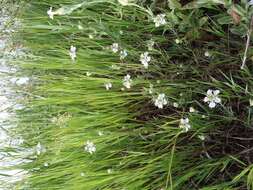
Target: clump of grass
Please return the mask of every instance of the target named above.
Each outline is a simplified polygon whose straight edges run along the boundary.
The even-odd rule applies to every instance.
[[[246,0],[240,2],[224,1],[131,1],[96,0],[91,1],[59,0],[41,0],[27,3],[23,16],[23,37],[25,46],[30,48],[34,59],[20,60],[24,73],[34,76],[33,84],[29,90],[27,108],[20,113],[20,123],[17,129],[25,140],[23,147],[35,150],[25,158],[32,161],[19,166],[29,172],[28,178],[16,186],[22,189],[126,189],[130,190],[185,189],[252,189],[252,155],[251,151],[252,141],[252,82],[251,49],[247,53],[247,59],[244,69],[240,68],[245,50],[245,36],[248,30],[252,13],[252,9]]]

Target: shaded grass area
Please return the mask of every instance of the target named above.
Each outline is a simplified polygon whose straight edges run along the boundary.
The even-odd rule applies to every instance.
[[[51,6],[55,10],[63,6],[66,13],[75,5],[82,2],[73,0],[44,0],[28,2],[23,15],[23,37],[25,45],[33,55],[33,59],[20,61],[24,72],[34,78],[29,94],[29,101],[26,109],[20,112],[20,125],[17,130],[23,134],[25,148],[35,149],[34,154],[27,157],[32,162],[19,166],[30,173],[24,182],[16,185],[21,189],[109,189],[149,190],[166,189],[200,189],[204,190],[231,189],[251,189],[253,180],[251,148],[252,120],[252,108],[248,102],[252,97],[252,73],[250,55],[245,70],[240,69],[245,46],[244,39],[252,10],[245,1],[240,2],[220,1],[197,1],[194,5],[192,1],[150,1],[139,1],[128,6],[123,6],[116,1],[101,0],[97,1],[89,1],[81,7],[68,14],[55,15],[53,20],[48,17],[47,12]],[[208,89],[220,90],[221,103],[212,110],[203,100]],[[164,93],[169,102],[162,110],[154,106],[154,100],[159,93]],[[120,60],[119,54],[111,52],[110,46],[117,42],[121,48],[127,50],[128,54],[124,60]],[[166,14],[167,25],[156,28],[152,18],[160,13]],[[150,53],[151,61],[147,70],[139,61],[141,54],[146,51]],[[181,118],[189,118],[191,128],[187,133],[178,127]],[[127,74],[131,75],[133,82],[131,89],[123,88],[122,80]],[[90,154],[84,150],[86,141],[92,141],[96,147],[96,153]],[[70,59],[69,49],[72,44],[77,48],[77,57],[74,62]],[[233,10],[240,16],[241,23],[236,25],[229,11]],[[154,47],[149,50],[148,43],[151,38],[154,42]],[[110,90],[106,90],[104,84],[109,82],[113,85]],[[40,149],[38,155],[38,142],[44,147]],[[194,112],[189,111],[190,107],[194,108]],[[149,93],[151,84],[153,93]]]

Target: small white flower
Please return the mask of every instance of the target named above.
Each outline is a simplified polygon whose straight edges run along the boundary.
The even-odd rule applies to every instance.
[[[182,40],[178,39],[175,39],[175,43],[178,44],[182,43]]]
[[[166,24],[165,16],[167,15],[164,14],[160,14],[155,17],[153,19],[154,22],[156,27],[158,27]]]
[[[47,12],[48,15],[50,19],[54,19],[54,17],[55,13],[52,11],[52,7],[50,7],[50,8]]]
[[[196,112],[196,110],[192,107],[190,107],[189,110],[190,113]]]
[[[121,50],[120,53],[120,59],[123,60],[128,54],[126,50]]]
[[[112,83],[108,82],[110,83],[106,83],[105,86],[106,90],[110,90],[112,87]]]
[[[107,169],[107,173],[110,174],[114,171],[111,169]]]
[[[49,165],[46,161],[44,164],[45,167],[48,167]]]
[[[198,138],[203,141],[205,140],[205,136],[203,135],[198,135]]]
[[[183,129],[185,132],[190,131],[188,130],[192,127],[191,126],[189,123],[189,119],[187,118],[184,118],[180,119],[180,121],[179,128]]]
[[[86,72],[86,76],[88,76],[88,77],[92,75],[90,72]]]
[[[79,30],[83,30],[84,29],[82,25],[79,24],[78,27]]]
[[[151,57],[150,57],[148,52],[143,52],[145,53],[141,54],[140,59],[141,63],[145,66],[143,67],[147,69],[150,61],[151,61]]]
[[[174,102],[173,105],[173,107],[178,108],[179,106],[180,105],[176,102]]]
[[[118,0],[118,1],[121,5],[126,6],[130,3],[130,0]]]
[[[211,56],[209,52],[210,51],[205,51],[204,55],[207,57],[210,57]]]
[[[82,172],[81,171],[80,176],[84,177],[86,175],[84,174],[86,173]]]
[[[98,131],[98,135],[101,136],[105,135],[104,134],[102,131]]]
[[[155,42],[151,39],[147,42],[148,49],[149,51],[153,50]]]
[[[253,99],[250,99],[249,102],[251,108],[253,105]],[[252,0],[252,1],[253,1],[253,0]]]
[[[89,38],[92,39],[95,37],[91,34],[89,34]]]
[[[153,85],[151,83],[149,86],[149,91],[148,89],[149,94],[153,94],[154,90]]]
[[[111,50],[115,53],[117,53],[119,50],[119,44],[117,43],[113,43],[111,46]]]
[[[249,3],[249,5],[253,5],[253,0],[250,0]]]
[[[27,83],[31,80],[27,77],[22,77],[18,79],[17,79],[15,83],[17,83],[15,84],[19,86],[29,84]]]
[[[47,151],[46,150],[43,146],[42,146],[40,142],[38,142],[38,144],[36,146],[36,151],[37,155],[39,155]]]
[[[128,89],[130,89],[132,84],[132,80],[130,75],[128,74],[124,77],[123,81],[123,85]]]
[[[204,115],[202,115],[201,118],[203,118],[203,119],[207,117]]]
[[[75,60],[76,56],[76,47],[71,45],[70,49],[69,54],[73,62]]]
[[[159,94],[157,98],[156,98],[154,102],[155,106],[159,108],[160,109],[162,109],[166,104],[167,106],[168,102],[164,93],[160,93],[162,94]]]
[[[213,90],[209,89],[206,94],[206,97],[204,98],[204,102],[208,102],[209,103],[209,107],[212,108],[213,108],[217,105],[215,104],[221,103],[221,100],[218,96],[220,92],[219,90]]]
[[[88,140],[85,145],[85,148],[84,148],[86,152],[91,153],[89,154],[93,154],[96,150],[96,147],[93,142],[92,142]]]

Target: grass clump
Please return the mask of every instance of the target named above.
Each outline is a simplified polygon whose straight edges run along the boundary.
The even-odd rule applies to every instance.
[[[23,39],[34,58],[20,61],[23,71],[34,79],[29,90],[27,107],[20,112],[20,123],[17,129],[23,136],[24,140],[23,146],[33,152],[25,158],[30,161],[19,166],[29,172],[25,180],[16,185],[21,189],[64,189],[107,190],[111,189],[144,190],[167,190],[198,189],[205,190],[252,189],[252,123],[252,83],[251,46],[245,51],[245,36],[249,34],[252,9],[248,1],[180,0],[159,1],[95,0],[89,1],[67,0],[35,0],[27,3],[23,15]],[[242,59],[246,55],[245,67],[241,68]]]

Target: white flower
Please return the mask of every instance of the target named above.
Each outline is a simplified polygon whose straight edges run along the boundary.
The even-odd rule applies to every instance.
[[[153,50],[154,44],[155,42],[151,39],[147,42],[148,50],[152,51],[150,50]]]
[[[207,57],[210,57],[211,56],[209,52],[210,51],[205,51],[204,55]]]
[[[105,135],[104,134],[102,131],[98,131],[98,135],[101,136]]]
[[[160,109],[162,109],[166,104],[167,106],[168,102],[164,93],[160,93],[162,94],[159,94],[157,98],[156,98],[154,102],[155,106],[159,108]]]
[[[88,76],[88,77],[92,75],[92,73],[88,72],[86,72],[86,76]]]
[[[192,113],[196,111],[193,107],[190,107],[189,110],[190,113]]]
[[[83,177],[86,175],[84,174],[86,173],[82,172],[79,174]]]
[[[205,140],[205,136],[203,135],[198,135],[198,138],[203,141]]]
[[[126,50],[121,50],[120,53],[120,59],[123,60],[128,54]]]
[[[91,34],[89,34],[89,38],[92,39],[95,37]]]
[[[111,169],[107,169],[107,173],[110,174],[114,171]]]
[[[178,108],[179,106],[180,105],[176,102],[174,102],[173,105],[173,107]]]
[[[17,86],[18,84],[19,86],[28,84],[28,83],[30,79],[27,77],[23,77],[19,78],[16,82]]]
[[[36,146],[36,151],[37,155],[39,155],[47,151],[46,150],[43,146],[42,146],[40,142],[38,142],[38,144]]]
[[[119,44],[117,43],[113,43],[111,46],[111,50],[115,53],[117,53],[119,50]]]
[[[132,80],[130,75],[128,74],[124,77],[123,81],[123,85],[128,89],[130,89],[132,84]]]
[[[251,108],[253,105],[253,99],[250,99],[249,102]],[[252,0],[252,1],[253,1],[253,0]]]
[[[162,25],[165,25],[166,23],[165,16],[167,15],[163,14],[160,14],[155,17],[153,19],[154,22],[156,27],[158,27]]]
[[[189,123],[189,119],[187,118],[184,118],[180,119],[180,121],[179,128],[183,129],[185,132],[190,131],[188,130],[192,127],[191,126]]]
[[[52,7],[50,7],[50,8],[47,12],[48,15],[50,19],[54,19],[54,17],[55,13],[52,11]]]
[[[204,102],[208,102],[209,103],[209,107],[212,108],[213,108],[217,105],[215,104],[221,103],[221,100],[218,96],[218,94],[221,92],[218,90],[213,90],[209,89],[206,94],[206,97],[204,98]]]
[[[110,90],[112,87],[112,83],[108,82],[110,83],[106,83],[105,86],[106,90]]]
[[[250,0],[249,3],[249,5],[253,5],[253,0]]]
[[[148,89],[149,94],[153,94],[154,91],[153,84],[150,84],[149,87],[149,91]]]
[[[178,39],[175,39],[175,43],[178,44],[182,43],[182,40]]]
[[[130,3],[134,1],[135,0],[118,0],[118,1],[121,5],[126,6],[130,4]]]
[[[46,161],[44,164],[45,167],[48,167],[49,165]]]
[[[92,142],[88,140],[85,145],[85,148],[84,148],[86,152],[91,153],[89,154],[93,154],[96,150],[96,147],[93,142]]]
[[[147,69],[150,61],[151,61],[151,57],[150,57],[148,52],[143,52],[145,53],[141,54],[140,59],[141,63],[145,66],[143,67]]]
[[[76,56],[76,47],[71,45],[70,49],[69,54],[73,62],[75,60]]]

